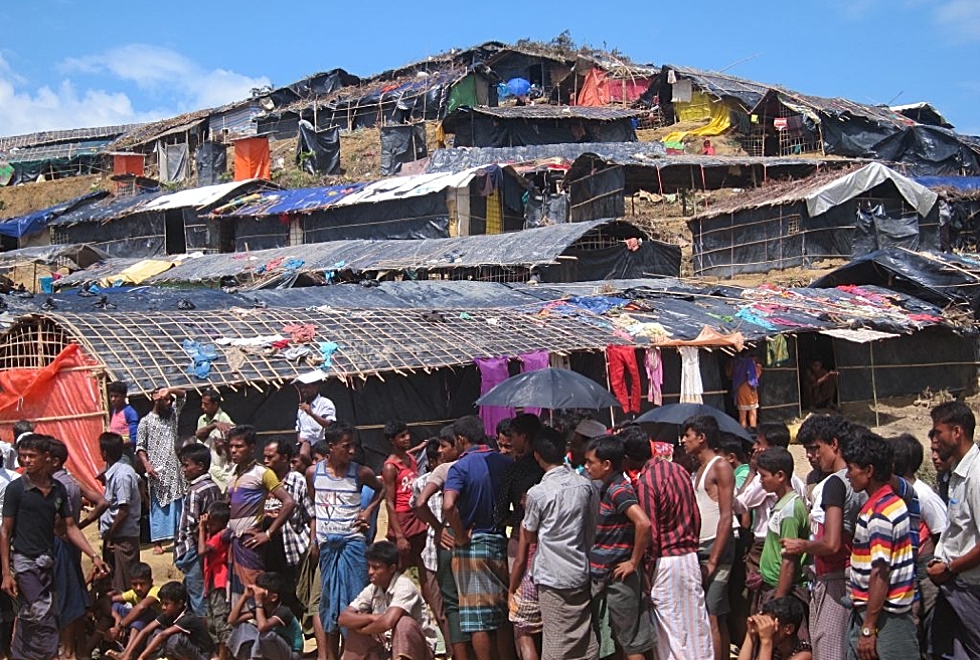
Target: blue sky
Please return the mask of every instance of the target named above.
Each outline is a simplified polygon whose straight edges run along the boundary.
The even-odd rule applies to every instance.
[[[824,96],[841,96],[865,103],[932,101],[962,133],[980,134],[980,0],[807,0],[755,3],[709,0],[693,3],[623,3],[564,1],[465,3],[378,0],[368,3],[312,2],[264,3],[172,0],[160,3],[59,0],[15,0],[0,5],[0,135],[150,120],[247,97],[251,87],[267,84],[285,85],[313,72],[340,67],[359,75],[367,75],[455,47],[495,40],[512,42],[524,37],[546,41],[567,29],[576,42],[621,50],[637,62],[670,63],[719,70],[730,66],[728,73]]]

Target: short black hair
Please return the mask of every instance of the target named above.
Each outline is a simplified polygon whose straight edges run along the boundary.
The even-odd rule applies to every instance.
[[[778,472],[783,472],[785,477],[790,480],[794,472],[795,465],[793,456],[787,449],[780,447],[769,447],[758,455],[757,460],[757,467],[774,475]]]
[[[390,441],[397,436],[410,430],[408,426],[403,420],[390,420],[385,423],[383,430],[383,433],[386,440]]]
[[[810,445],[818,441],[828,445],[836,438],[842,450],[844,439],[848,432],[850,424],[843,416],[837,415],[823,414],[819,415],[812,415],[803,421],[797,433],[797,438],[800,444]]]
[[[949,401],[940,404],[933,408],[930,413],[933,422],[946,424],[952,426],[956,425],[961,427],[968,438],[973,439],[976,422],[974,414],[970,408],[966,404],[956,401]]]
[[[922,444],[912,435],[906,433],[890,438],[893,451],[893,467],[894,473],[900,476],[913,475],[918,471],[924,459],[924,452]]]
[[[220,406],[222,402],[222,398],[220,392],[216,389],[210,388],[205,390],[204,390],[201,396],[203,401],[204,397],[205,398]]]
[[[281,599],[288,589],[288,584],[284,577],[278,573],[266,571],[259,574],[256,578],[255,585],[265,590],[271,594],[277,596]]]
[[[476,445],[483,444],[487,441],[483,421],[478,417],[474,415],[470,415],[458,419],[453,425],[453,431],[455,435],[466,439],[469,444]]]
[[[542,426],[539,416],[528,413],[523,413],[518,415],[511,421],[510,428],[510,433],[518,433],[525,436],[530,440],[533,440],[534,436],[541,430]]]
[[[209,518],[214,521],[221,524],[223,527],[227,525],[230,518],[230,507],[229,503],[223,500],[215,500],[209,505],[207,513],[209,514]]]
[[[297,446],[294,440],[281,437],[274,437],[268,440],[267,440],[264,446],[267,447],[272,444],[276,444],[276,453],[288,460],[291,460],[296,454]]]
[[[380,563],[386,566],[398,566],[400,563],[399,553],[396,545],[389,541],[379,541],[369,545],[365,552],[365,560],[372,561]]]
[[[495,430],[497,435],[504,435],[509,436],[511,429],[513,418],[504,418],[499,421],[496,426]]]
[[[684,423],[682,429],[685,434],[690,429],[697,435],[703,435],[709,448],[716,451],[721,448],[721,434],[717,420],[712,415],[696,415],[687,419]]]
[[[438,437],[441,442],[455,444],[456,438],[453,424],[447,424],[440,429]]]
[[[128,387],[126,383],[122,381],[112,381],[107,386],[107,392],[110,394],[120,394],[124,396],[128,394]]]
[[[757,436],[762,436],[770,447],[777,447],[788,448],[790,441],[790,431],[786,424],[782,423],[770,422],[760,424],[757,430]]]
[[[228,431],[227,437],[229,441],[233,438],[241,438],[246,445],[254,447],[257,442],[257,435],[255,427],[251,425],[236,425]]]
[[[346,436],[354,440],[355,436],[355,429],[353,425],[348,422],[340,420],[329,423],[324,431],[324,439],[329,447],[340,441]]]
[[[843,450],[843,458],[847,463],[856,465],[860,468],[872,467],[872,477],[880,483],[887,483],[892,476],[893,456],[892,445],[880,436],[863,427],[856,427],[851,431],[846,439]]]
[[[12,431],[15,439],[26,433],[34,433],[34,425],[32,422],[25,420],[20,420],[13,424]]]
[[[50,446],[50,436],[35,433],[31,433],[21,438],[17,443],[16,449],[33,450],[43,454],[49,452]]]
[[[195,464],[203,466],[204,470],[209,471],[211,464],[211,454],[210,450],[206,445],[196,442],[192,442],[181,447],[177,453],[178,459],[182,461],[186,459]]]
[[[596,458],[600,461],[610,461],[613,470],[617,472],[621,471],[625,453],[624,442],[620,439],[613,436],[600,436],[591,440],[588,444],[586,451],[593,451]]]
[[[165,601],[173,603],[187,602],[187,591],[183,583],[175,581],[170,581],[161,586],[158,592],[158,598],[161,602]]]
[[[726,433],[722,433],[722,439],[720,451],[723,455],[733,454],[740,463],[747,463],[748,457],[745,446],[742,440],[733,434]]]
[[[619,438],[623,444],[625,456],[634,461],[645,463],[651,459],[653,455],[649,437],[646,432],[642,430],[639,425],[631,424],[625,426],[616,433],[614,437]]]
[[[792,596],[785,596],[772,599],[765,603],[761,609],[762,613],[770,615],[777,620],[780,626],[785,625],[791,625],[795,626],[794,635],[798,630],[804,618],[804,605],[800,600]]]
[[[561,464],[566,453],[566,444],[564,436],[555,429],[544,427],[532,440],[532,450],[539,455],[542,461],[550,465],[556,465]]]
[[[311,454],[316,455],[324,456],[324,457],[328,455],[330,450],[330,445],[324,440],[319,440],[313,444],[311,448]]]
[[[153,574],[152,567],[148,564],[144,562],[139,562],[133,566],[133,567],[130,571],[130,578],[149,580],[152,580]]]
[[[60,440],[52,437],[49,441],[49,453],[52,458],[59,459],[63,465],[66,463],[69,457],[69,451],[66,444]]]
[[[118,461],[122,456],[124,449],[124,440],[119,434],[112,432],[103,432],[99,437],[99,446],[107,461],[114,462]]]
[[[439,448],[441,443],[438,437],[433,437],[426,440],[425,451],[426,457],[430,464],[430,465],[438,460]]]

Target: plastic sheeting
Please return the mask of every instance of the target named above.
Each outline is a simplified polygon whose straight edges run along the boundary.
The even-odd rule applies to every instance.
[[[726,102],[711,98],[708,94],[695,90],[692,95],[691,101],[687,103],[675,103],[674,108],[678,121],[693,121],[708,120],[708,125],[689,131],[675,131],[663,138],[662,142],[681,142],[685,137],[692,136],[710,137],[722,134],[731,127],[730,109]]]
[[[222,175],[227,171],[227,149],[225,145],[215,142],[208,141],[201,144],[195,152],[195,163],[199,185],[209,186],[220,183]]]
[[[0,427],[5,427],[23,419],[35,420],[35,431],[61,439],[67,445],[69,452],[67,468],[74,476],[94,490],[99,491],[102,485],[94,478],[103,465],[97,439],[103,430],[105,419],[99,382],[88,368],[96,363],[83,353],[79,345],[71,343],[48,366],[41,369],[9,369],[0,373]]]
[[[7,236],[13,238],[19,238],[40,232],[46,229],[49,223],[57,218],[108,196],[108,191],[96,191],[56,205],[18,217],[13,218],[0,222],[0,235]]]
[[[524,106],[512,108],[462,108],[444,121],[443,126],[446,131],[455,134],[454,146],[499,147],[510,147],[547,144],[588,142],[635,142],[637,138],[633,121],[634,112],[601,108],[578,107],[558,108],[551,106]],[[502,112],[510,110],[521,112]]]
[[[381,128],[381,176],[390,176],[398,173],[402,164],[425,158],[428,154],[426,140],[425,123],[419,123],[411,125],[389,125]]]
[[[299,135],[297,145],[296,162],[300,169],[312,175],[318,174],[325,175],[337,174],[340,170],[340,143],[339,130],[337,126],[317,131],[309,121],[301,120],[299,124]]]
[[[923,217],[928,216],[939,197],[936,193],[880,163],[871,163],[848,175],[834,181],[808,194],[806,200],[808,214],[813,217],[826,213],[830,209],[867,192],[887,181],[891,181],[902,197]]]
[[[507,163],[515,165],[523,163],[529,164],[550,159],[573,161],[585,154],[594,154],[604,159],[619,163],[653,161],[666,155],[665,147],[659,142],[607,142],[603,143],[565,143],[532,145],[509,147],[462,147],[434,150],[425,169],[427,173],[458,172],[464,169],[486,165]]]
[[[235,169],[234,180],[239,181],[258,178],[263,179],[270,179],[271,166],[268,137],[255,137],[235,141],[234,161]]]
[[[162,183],[176,183],[184,181],[188,174],[189,166],[189,149],[187,144],[164,144],[160,142],[158,149],[159,176]]]

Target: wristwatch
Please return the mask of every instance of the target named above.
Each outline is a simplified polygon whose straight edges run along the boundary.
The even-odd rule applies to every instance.
[[[866,626],[861,628],[861,635],[864,637],[871,637],[877,635],[877,629],[873,629]]]

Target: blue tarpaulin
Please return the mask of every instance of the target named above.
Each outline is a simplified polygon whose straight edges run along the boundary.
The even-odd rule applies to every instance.
[[[925,176],[921,177],[915,177],[913,180],[921,185],[931,188],[940,187],[948,187],[963,190],[980,190],[980,177],[954,177],[932,176]]]
[[[300,213],[322,209],[363,188],[367,184],[361,183],[323,187],[270,191],[259,193],[241,205],[228,212],[219,213],[223,216],[261,216]]]
[[[0,235],[18,238],[40,232],[46,228],[49,221],[108,195],[106,191],[97,191],[82,196],[41,210],[0,222]]]

